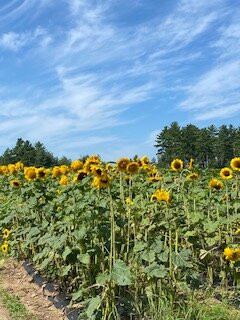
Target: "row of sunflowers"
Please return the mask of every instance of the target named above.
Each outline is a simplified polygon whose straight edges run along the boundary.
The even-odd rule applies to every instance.
[[[184,304],[188,302],[189,290],[218,286],[225,290],[237,290],[239,284],[240,252],[240,227],[239,218],[240,200],[239,193],[240,157],[233,158],[227,167],[217,170],[201,170],[192,159],[186,164],[180,159],[174,159],[171,163],[169,169],[159,169],[156,165],[150,162],[147,156],[135,159],[121,158],[115,163],[105,163],[97,156],[90,156],[84,161],[76,160],[69,166],[64,165],[51,168],[26,167],[20,162],[6,166],[0,166],[0,216],[3,233],[1,250],[21,259],[30,261],[49,279],[57,282],[61,289],[68,293],[74,303],[83,308],[82,319],[127,319],[134,318],[157,319],[159,299],[168,299],[175,306],[175,300]]]

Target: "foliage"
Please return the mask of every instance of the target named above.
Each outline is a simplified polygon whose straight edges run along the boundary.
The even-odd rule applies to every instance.
[[[91,156],[83,164],[80,160],[70,167],[62,166],[45,171],[44,178],[36,168],[36,175],[31,177],[26,174],[27,169],[0,168],[2,173],[0,180],[0,214],[2,227],[11,229],[10,247],[11,253],[21,259],[31,260],[36,266],[38,270],[50,279],[58,282],[63,290],[72,295],[72,304],[80,303],[84,310],[80,319],[129,319],[133,316],[137,319],[200,319],[196,309],[186,310],[191,304],[191,293],[200,288],[208,288],[213,286],[232,287],[236,291],[239,284],[239,262],[236,258],[225,260],[223,253],[226,246],[239,247],[239,235],[234,233],[239,227],[240,210],[239,183],[240,158],[236,158],[234,164],[235,170],[231,179],[220,177],[219,170],[201,170],[194,166],[191,170],[176,166],[174,171],[163,169],[159,172],[156,167],[145,157],[133,161],[126,158],[120,159],[115,166],[102,163],[98,156]],[[198,172],[197,180],[188,179],[189,173]],[[222,184],[208,184],[213,178]],[[59,184],[63,176],[67,179],[65,185]],[[132,163],[135,167],[134,172],[129,173]],[[11,180],[18,180],[20,184],[12,184]],[[168,310],[168,318],[163,310]]]
[[[240,128],[234,128],[231,124],[230,126],[222,125],[221,127],[217,128],[213,125],[206,128],[198,128],[197,126],[190,124],[181,128],[177,122],[173,122],[169,127],[166,126],[157,136],[155,146],[158,150],[158,157],[160,166],[167,166],[172,158],[181,158],[186,161],[188,161],[192,158],[196,160],[202,168],[215,167],[219,168],[227,165],[228,160],[240,153]]]

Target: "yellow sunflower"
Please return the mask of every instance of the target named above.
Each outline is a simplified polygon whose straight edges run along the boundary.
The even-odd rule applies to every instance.
[[[3,238],[6,239],[8,239],[10,235],[11,231],[10,230],[5,228],[2,233],[3,234]]]
[[[59,180],[60,185],[64,186],[68,185],[68,181],[69,183],[68,178],[66,175],[63,175],[60,180],[60,182]]]
[[[6,244],[2,244],[1,246],[1,250],[5,255],[8,251],[8,244],[4,243]]]
[[[189,173],[191,174],[187,175],[186,179],[189,181],[193,181],[198,179],[199,177],[198,173]]]
[[[8,171],[10,174],[14,174],[18,171],[17,170],[15,166],[15,164],[9,164],[8,167]]]
[[[33,180],[35,180],[37,178],[37,174],[36,169],[35,167],[26,167],[25,170],[25,178],[30,181]]]
[[[235,171],[240,171],[240,157],[236,157],[232,159],[230,163],[231,168]]]
[[[171,168],[172,170],[177,172],[178,171],[182,170],[183,166],[183,161],[180,159],[174,159],[171,163]]]
[[[73,181],[75,182],[79,182],[83,180],[87,175],[87,173],[83,170],[79,170],[75,176],[74,175]]]
[[[61,174],[66,175],[68,174],[70,170],[68,166],[66,165],[62,165],[61,164],[60,169]]]
[[[91,172],[94,176],[101,177],[104,172],[104,171],[100,166],[96,165],[92,165],[91,168]]]
[[[46,169],[42,167],[43,168],[37,168],[36,170],[37,174],[37,178],[43,180],[47,177],[47,171]]]
[[[116,164],[117,166],[118,171],[122,172],[126,172],[127,167],[129,163],[130,162],[128,158],[122,158],[118,160]]]
[[[18,162],[15,164],[16,170],[20,171],[24,169],[24,164],[23,163],[19,161],[20,162]]]
[[[228,247],[224,249],[224,253],[225,259],[229,261],[234,262],[240,259],[240,248],[230,248]]]
[[[139,165],[138,162],[130,162],[129,164],[128,162],[127,169],[128,174],[135,174],[137,173],[139,169]]]
[[[157,189],[153,195],[152,194],[151,200],[154,201],[160,201],[168,203],[170,202],[170,193],[168,191],[161,189],[158,190]]]
[[[210,180],[209,185],[210,188],[218,190],[222,189],[224,185],[223,182],[217,179],[214,178]]]
[[[125,199],[125,201],[128,205],[132,205],[135,203],[130,199],[132,198],[128,197]]]
[[[4,165],[2,167],[1,165],[1,170],[4,175],[7,175],[9,173],[8,166]]]
[[[19,180],[15,179],[13,180],[11,180],[10,183],[12,187],[17,188],[21,188],[21,182]]]
[[[220,175],[222,179],[227,180],[232,179],[233,177],[233,172],[230,168],[226,167],[224,169],[223,167],[220,171]]]
[[[142,157],[141,160],[142,165],[147,165],[151,162],[150,161],[149,159],[146,155]]]
[[[99,188],[97,189],[106,188],[109,186],[110,186],[111,182],[111,177],[109,175],[105,174],[100,177],[96,176],[94,176],[92,183],[92,187]]]
[[[82,169],[83,167],[83,162],[79,160],[74,160],[71,164],[71,169],[76,172]]]
[[[61,170],[59,166],[54,166],[52,170],[52,177],[54,177],[55,178],[60,176],[61,174]]]
[[[84,170],[88,173],[91,173],[92,169],[90,168],[94,165],[99,165],[101,162],[101,160],[99,156],[97,155],[93,155],[89,157],[85,160],[84,167],[83,166]]]

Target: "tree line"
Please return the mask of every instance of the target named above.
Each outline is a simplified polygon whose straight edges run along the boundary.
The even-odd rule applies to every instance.
[[[12,149],[8,148],[5,151],[0,157],[0,165],[7,165],[11,163],[15,163],[19,161],[23,162],[25,166],[48,167],[52,167],[50,166],[65,164],[69,165],[72,161],[65,156],[60,159],[47,150],[43,143],[39,142],[33,145],[29,140],[24,141],[23,139],[19,138],[16,143],[16,144]]]
[[[240,127],[235,127],[231,125],[228,126],[224,125],[217,127],[213,125],[203,128],[198,128],[197,126],[190,124],[181,128],[177,122],[173,122],[169,126],[165,126],[163,130],[156,136],[155,146],[157,149],[158,162],[160,166],[167,167],[172,159],[176,158],[180,158],[186,162],[193,158],[202,168],[206,168],[210,167],[215,168],[219,168],[228,165],[231,159],[236,156],[240,156]]]

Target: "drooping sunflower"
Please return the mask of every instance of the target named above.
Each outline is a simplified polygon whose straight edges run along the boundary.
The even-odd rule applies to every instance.
[[[75,176],[74,175],[73,181],[77,183],[77,182],[81,182],[87,175],[87,173],[83,170],[79,170]]]
[[[240,157],[236,157],[232,159],[230,163],[231,168],[235,171],[240,171]]]
[[[52,170],[52,177],[56,178],[57,177],[61,176],[61,170],[59,166],[54,166]]]
[[[152,195],[151,200],[154,201],[161,201],[167,203],[171,202],[170,201],[170,193],[167,191],[163,189],[158,189],[160,190],[156,190],[154,194]]]
[[[37,174],[36,169],[35,167],[26,167],[25,170],[25,178],[29,181],[35,180],[37,178]]]
[[[182,170],[183,166],[183,161],[180,159],[174,159],[171,163],[171,169],[176,172]]]
[[[223,182],[217,179],[214,178],[210,180],[209,185],[210,188],[218,190],[222,189],[224,185]]]
[[[234,262],[240,259],[240,248],[232,248],[228,247],[224,249],[224,253],[225,259],[229,261]]]
[[[105,174],[100,177],[94,176],[92,183],[92,187],[99,188],[97,189],[106,188],[109,186],[110,186],[111,182],[111,177],[107,174]]]
[[[116,164],[117,166],[118,171],[122,172],[126,172],[127,166],[129,164],[130,160],[127,158],[122,158],[118,160]]]
[[[83,167],[83,162],[79,160],[74,160],[71,164],[71,169],[76,172],[82,169]]]
[[[11,231],[9,229],[5,228],[2,233],[3,234],[3,238],[6,239],[8,239],[10,235]]]
[[[1,245],[1,249],[2,253],[6,254],[8,251],[8,245],[9,244],[5,243]]]
[[[128,174],[134,175],[132,174],[137,174],[138,170],[139,170],[139,166],[138,162],[130,162],[129,164],[128,162],[127,169]]]
[[[63,175],[60,180],[60,182],[59,180],[60,185],[64,186],[68,185],[68,181],[69,183],[68,178],[66,175]]]
[[[19,188],[21,188],[21,182],[19,180],[15,179],[10,181],[11,186],[18,189]]]
[[[187,175],[186,179],[189,181],[193,181],[198,179],[199,177],[198,173],[189,173],[191,174]]]
[[[47,176],[47,170],[45,168],[41,167],[42,168],[38,168],[36,169],[37,173],[37,178],[41,180],[44,180]]]
[[[223,167],[220,171],[220,175],[222,179],[227,180],[232,179],[233,177],[233,172],[230,168],[226,167],[224,169]]]

